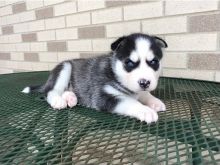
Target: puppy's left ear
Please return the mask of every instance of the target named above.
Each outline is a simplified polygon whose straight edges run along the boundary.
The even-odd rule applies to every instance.
[[[124,36],[119,38],[111,44],[111,50],[114,51],[120,46],[121,42],[125,40],[126,36]]]
[[[154,39],[156,43],[157,44],[162,48],[167,48],[168,46],[166,42],[162,39],[156,36],[153,36]]]

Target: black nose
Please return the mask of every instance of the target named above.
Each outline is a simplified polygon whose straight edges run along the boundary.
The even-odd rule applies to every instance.
[[[145,89],[149,87],[150,83],[151,82],[145,79],[140,79],[139,82],[140,87],[143,89]]]

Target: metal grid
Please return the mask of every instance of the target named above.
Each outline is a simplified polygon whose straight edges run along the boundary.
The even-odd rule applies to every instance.
[[[0,164],[20,164],[24,165],[37,164],[45,164],[49,165],[60,164],[72,164],[76,165],[93,164],[110,164],[161,165],[165,165],[179,164],[183,165],[196,164],[220,164],[220,84],[201,81],[166,78],[161,78],[157,89],[154,94],[166,102],[167,112],[159,112],[159,121],[155,124],[149,125],[130,118],[97,111],[78,106],[74,108],[61,111],[55,111],[50,108],[39,94],[25,95],[20,92],[23,87],[29,84],[38,84],[44,82],[48,76],[48,72],[35,72],[33,73],[21,73],[5,75],[0,75]]]

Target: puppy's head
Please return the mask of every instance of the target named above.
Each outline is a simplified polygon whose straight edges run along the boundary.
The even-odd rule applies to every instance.
[[[113,52],[115,58],[113,70],[119,82],[124,86],[134,92],[137,93],[141,91],[151,91],[155,89],[157,85],[158,80],[161,68],[160,60],[162,59],[163,54],[162,49],[167,47],[167,43],[159,37],[138,33],[137,33],[122,37],[112,43],[111,48]]]

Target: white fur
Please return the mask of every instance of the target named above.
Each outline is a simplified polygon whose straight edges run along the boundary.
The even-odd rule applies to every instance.
[[[118,104],[113,111],[113,113],[115,113],[119,114],[136,118],[141,121],[144,121],[148,123],[156,122],[158,120],[158,116],[157,112],[150,108],[146,106],[145,106],[136,100],[128,97],[119,102]]]
[[[154,55],[151,49],[150,48],[150,41],[147,40],[143,38],[138,38],[136,41],[136,51],[139,56],[140,59],[141,57],[141,60],[146,60],[144,61],[148,60],[149,61],[153,59],[154,57]]]
[[[59,95],[57,91],[53,90],[49,92],[48,91],[47,98],[47,102],[49,103],[52,108],[57,109],[63,109],[67,107],[67,103],[65,99],[64,99]]]
[[[120,101],[116,106],[113,111],[113,113],[121,114],[121,115],[133,117],[138,119],[139,120],[147,122],[148,124],[154,122],[156,122],[158,119],[157,111],[156,111],[153,109],[140,103],[137,99],[138,98],[136,95],[132,96],[129,96],[119,91],[113,87],[109,85],[106,85],[104,88],[105,92],[114,96],[120,99]]]
[[[134,62],[136,62],[140,59],[139,58],[138,54],[134,51],[132,51],[130,56],[130,60]]]
[[[134,61],[139,58],[140,62],[139,66],[132,71],[130,72],[125,71],[123,64],[124,65],[120,60],[118,60],[116,61],[114,71],[116,73],[117,77],[122,84],[129,89],[135,92],[139,92],[142,90],[139,85],[139,83],[138,83],[140,79],[145,79],[151,82],[149,88],[146,90],[150,91],[154,90],[156,88],[158,80],[160,73],[160,69],[159,67],[158,71],[154,71],[151,67],[146,64],[146,60],[152,60],[154,57],[153,53],[150,48],[150,42],[147,40],[143,38],[142,38],[135,40],[136,44],[136,48],[131,54],[129,58],[133,61]]]
[[[114,96],[119,97],[124,96],[124,94],[113,87],[109,85],[105,85],[104,87],[104,91],[109,94]]]
[[[72,107],[76,106],[77,102],[77,98],[75,94],[71,91],[65,91],[62,95],[62,97],[66,102],[68,106],[68,107],[72,108]]]
[[[166,106],[165,105],[161,100],[157,98],[152,95],[151,94],[151,93],[144,91],[142,92],[140,92],[138,96],[139,101],[143,104],[148,106],[158,112],[160,111],[164,111],[166,110]]]
[[[64,91],[67,87],[70,79],[71,73],[72,68],[70,63],[64,63],[63,69],[61,71],[58,77],[57,78],[54,88],[49,92],[48,93],[47,98],[47,102],[55,109],[62,109],[67,107],[67,103],[66,100],[61,97]]]
[[[30,87],[25,87],[21,92],[26,94],[30,93]]]

